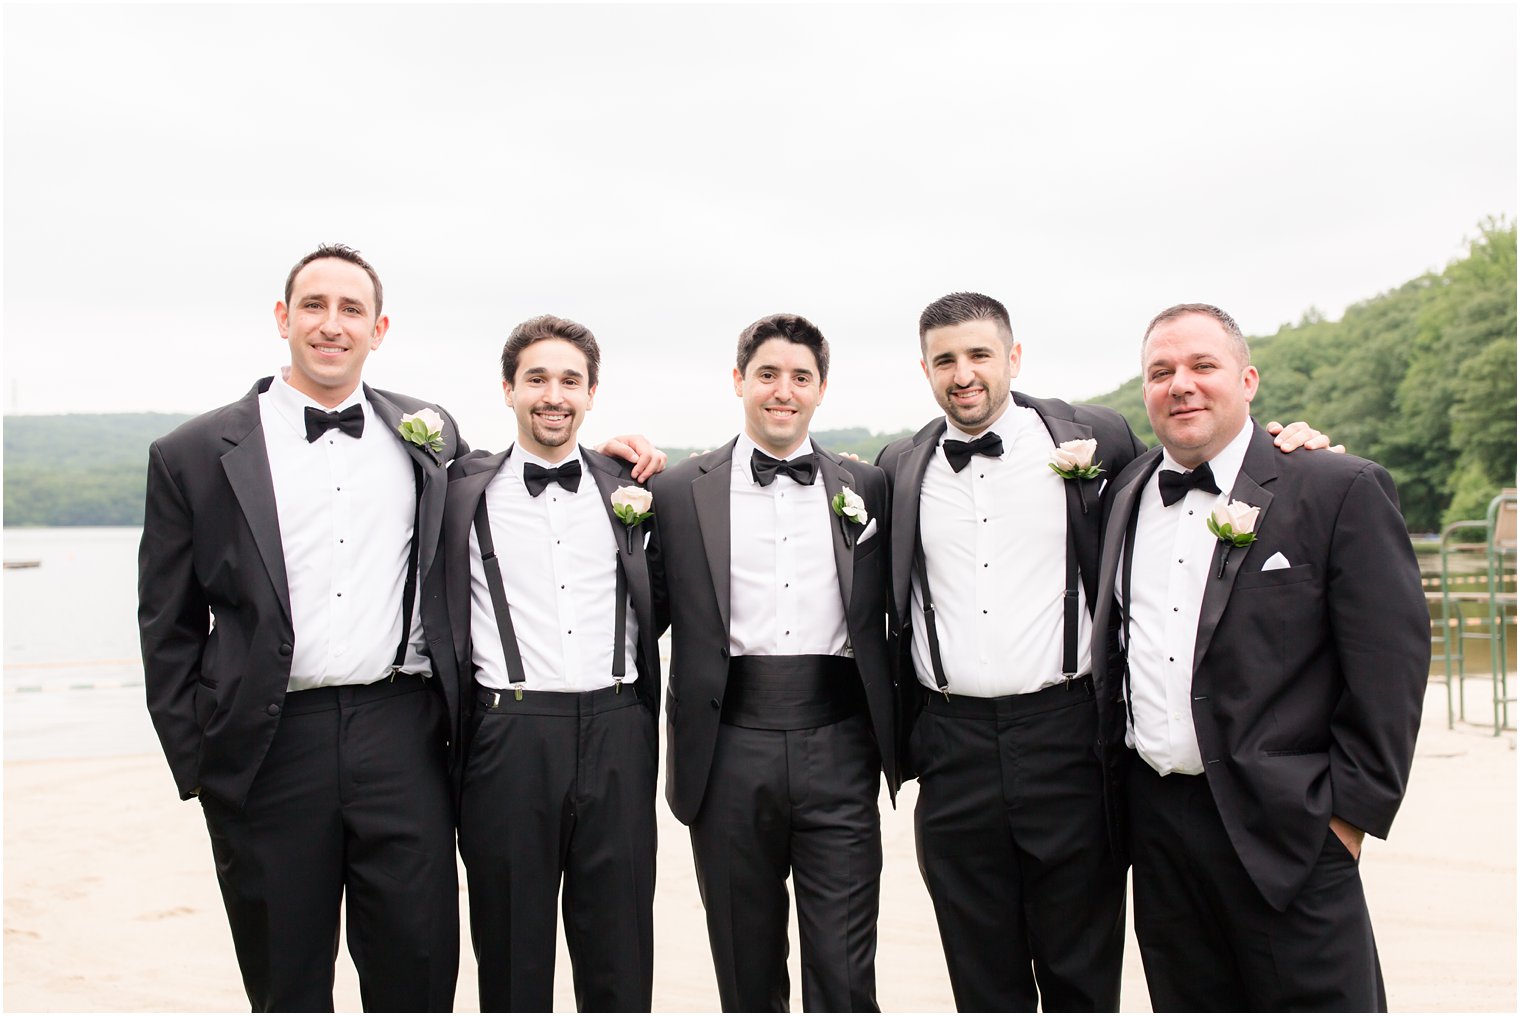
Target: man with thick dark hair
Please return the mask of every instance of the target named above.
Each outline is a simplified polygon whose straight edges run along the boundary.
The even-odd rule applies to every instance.
[[[459,845],[468,873],[470,920],[483,1011],[549,1011],[553,1005],[557,905],[561,892],[577,1003],[580,1011],[649,1011],[652,997],[659,652],[644,549],[649,493],[633,485],[631,467],[577,444],[576,438],[596,393],[601,352],[591,331],[573,321],[542,315],[514,328],[502,352],[503,391],[517,422],[517,443],[502,453],[471,452],[451,466],[444,527],[448,598],[456,655],[465,681]]]
[[[451,416],[433,404],[360,384],[362,367],[388,331],[377,274],[355,250],[333,244],[312,252],[292,269],[274,317],[291,359],[279,377],[264,378],[241,400],[191,420],[150,447],[139,577],[139,618],[148,706],[182,798],[198,797],[204,812],[245,987],[254,1011],[330,1011],[341,902],[347,896],[347,936],[366,1010],[450,1011],[458,965],[457,881],[447,765],[457,688],[439,677],[430,653],[447,642],[447,633],[424,623],[416,591],[433,572],[442,520],[446,462],[466,447]]]
[[[1119,1007],[1125,903],[1124,857],[1115,776],[1103,766],[1091,673],[1095,643],[1091,613],[1097,578],[1103,500],[1108,479],[1145,449],[1117,411],[1010,392],[1023,357],[1003,304],[980,293],[954,293],[929,304],[920,318],[921,366],[944,413],[913,437],[889,445],[878,459],[892,485],[893,658],[898,670],[903,775],[920,780],[915,825],[921,870],[934,905],[957,1007],[964,1011],[1114,1011]]]
[[[882,771],[893,794],[897,788],[892,694],[884,634],[886,482],[876,467],[840,458],[810,441],[808,427],[827,386],[828,346],[818,328],[797,315],[779,314],[756,321],[740,336],[732,384],[745,409],[744,432],[721,448],[683,462],[654,480],[655,536],[650,548],[657,616],[673,630],[667,722],[667,798],[675,816],[688,825],[724,1011],[784,1011],[789,1007],[787,874],[794,880],[801,944],[804,1006],[810,1011],[875,1011],[875,954],[881,856],[878,798]]]
[[[1407,784],[1430,662],[1429,620],[1418,569],[1391,478],[1378,464],[1349,455],[1274,454],[1271,439],[1248,415],[1260,379],[1234,321],[1215,306],[1187,303],[1155,317],[1141,347],[1145,406],[1161,445],[1121,470],[1112,483],[1096,606],[1098,630],[1118,629],[1122,652],[1096,655],[1100,741],[1125,772],[1134,883],[1135,928],[1155,1011],[1383,1011],[1387,1005],[1358,864],[1364,833],[1386,838]]]

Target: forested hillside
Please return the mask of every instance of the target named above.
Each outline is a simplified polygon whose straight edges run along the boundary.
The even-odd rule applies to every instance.
[[[4,421],[4,521],[7,526],[40,525],[134,525],[142,522],[148,445],[189,418],[172,414],[80,414],[51,416],[7,416]]]
[[[1411,531],[1434,531],[1445,521],[1482,517],[1490,499],[1501,488],[1516,484],[1516,229],[1513,223],[1488,223],[1465,255],[1439,273],[1427,273],[1375,298],[1350,307],[1340,321],[1327,321],[1313,311],[1273,335],[1251,339],[1252,357],[1263,378],[1252,410],[1258,419],[1303,419],[1328,432],[1352,452],[1381,462],[1395,478]],[[1092,401],[1119,409],[1148,443],[1153,442],[1137,378]]]

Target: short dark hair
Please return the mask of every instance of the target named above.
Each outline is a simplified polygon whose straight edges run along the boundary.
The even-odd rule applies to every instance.
[[[1146,345],[1152,332],[1157,326],[1190,314],[1197,314],[1210,317],[1220,324],[1232,341],[1237,355],[1243,367],[1249,365],[1251,360],[1249,347],[1238,324],[1231,315],[1215,305],[1203,303],[1187,303],[1174,305],[1156,315],[1147,326],[1142,343],[1142,362]]]
[[[769,340],[778,338],[808,347],[813,353],[817,362],[820,381],[827,381],[829,362],[829,349],[827,341],[815,325],[801,315],[782,313],[761,318],[750,325],[741,334],[737,344],[736,366],[741,376],[745,374],[747,368],[759,347]]]
[[[1011,322],[1005,306],[997,300],[983,294],[971,292],[958,292],[941,297],[927,306],[920,316],[919,327],[921,351],[925,348],[927,331],[974,321],[985,320],[995,323],[1005,344],[1011,346],[1012,342]]]
[[[301,270],[312,261],[327,258],[333,258],[349,262],[363,269],[368,275],[372,283],[375,297],[374,313],[376,318],[380,316],[383,303],[383,288],[376,271],[360,254],[360,252],[343,244],[324,244],[302,258],[291,268],[286,280],[284,290],[284,300],[288,307],[291,300],[294,281]]]
[[[533,318],[518,325],[509,336],[501,353],[502,376],[506,383],[513,384],[521,352],[530,345],[543,340],[556,339],[566,341],[581,351],[587,361],[587,385],[594,387],[598,384],[600,353],[598,343],[590,330],[577,322],[546,314]]]

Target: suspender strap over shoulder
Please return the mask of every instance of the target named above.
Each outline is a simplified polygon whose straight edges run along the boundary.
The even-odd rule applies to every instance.
[[[526,678],[506,596],[499,563],[491,536],[486,499],[482,495],[474,517],[474,524],[481,552],[482,560],[510,682],[514,687],[516,697],[520,699]]]

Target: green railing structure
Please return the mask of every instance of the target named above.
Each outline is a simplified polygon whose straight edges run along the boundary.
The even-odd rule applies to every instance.
[[[1440,533],[1440,629],[1433,634],[1433,648],[1439,647],[1444,663],[1449,729],[1459,719],[1466,721],[1465,685],[1468,656],[1465,643],[1474,639],[1488,642],[1494,735],[1511,728],[1509,705],[1517,700],[1508,691],[1510,678],[1509,648],[1515,644],[1516,604],[1517,513],[1516,492],[1508,489],[1491,500],[1485,519],[1456,521],[1445,526]]]

